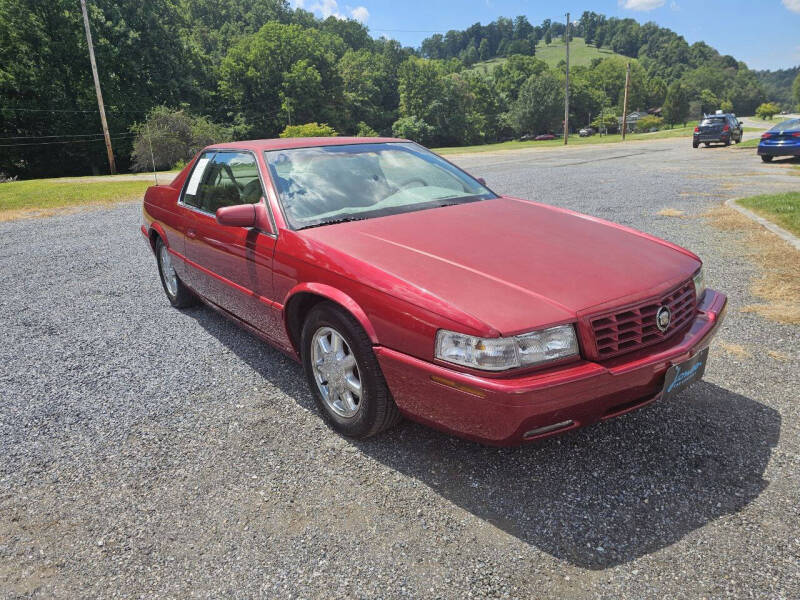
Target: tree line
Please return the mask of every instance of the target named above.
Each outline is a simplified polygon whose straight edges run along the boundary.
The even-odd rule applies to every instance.
[[[485,143],[560,128],[563,117],[564,65],[551,67],[536,57],[536,45],[569,35],[621,54],[596,59],[590,66],[571,68],[571,122],[577,126],[620,114],[627,60],[631,61],[630,109],[663,107],[668,122],[683,123],[690,115],[728,105],[739,114],[751,114],[767,97],[762,83],[746,65],[700,42],[690,46],[678,34],[655,25],[585,13],[568,32],[564,24],[548,21],[534,26],[523,16],[427,38],[418,49],[404,47],[394,40],[371,37],[367,28],[355,20],[321,19],[282,0],[144,0],[120,3],[113,0],[89,0],[89,15],[115,153],[120,169],[145,168],[149,153],[142,141],[155,139],[160,166],[172,166],[200,147],[216,140],[276,137],[288,127],[317,122],[342,135],[396,135],[436,146]],[[25,177],[87,174],[107,169],[79,6],[75,0],[0,0],[0,172]],[[498,57],[506,59],[488,74],[469,68],[475,61]]]

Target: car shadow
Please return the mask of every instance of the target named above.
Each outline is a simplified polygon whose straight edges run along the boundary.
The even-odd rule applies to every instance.
[[[526,543],[582,568],[601,569],[623,564],[670,545],[720,517],[740,511],[761,494],[769,483],[762,477],[781,432],[780,413],[749,398],[703,380],[670,402],[658,403],[627,416],[519,448],[492,448],[456,438],[407,421],[373,439],[349,441],[360,451],[396,471],[417,480],[447,500]],[[188,312],[210,333],[266,379],[292,397],[301,407],[316,410],[299,364],[262,343],[210,309],[198,308]]]

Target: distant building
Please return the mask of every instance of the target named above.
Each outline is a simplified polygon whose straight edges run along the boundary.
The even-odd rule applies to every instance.
[[[626,131],[634,131],[640,118],[645,116],[649,113],[645,111],[635,111],[628,114],[626,120]],[[622,126],[622,118],[618,116],[618,122],[620,129]]]

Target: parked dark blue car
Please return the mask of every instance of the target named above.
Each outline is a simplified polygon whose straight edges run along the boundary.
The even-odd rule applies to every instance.
[[[791,119],[778,124],[763,134],[758,147],[758,153],[764,162],[770,162],[776,156],[800,156],[800,119]]]

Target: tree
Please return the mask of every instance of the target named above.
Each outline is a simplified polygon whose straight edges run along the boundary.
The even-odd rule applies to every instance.
[[[284,74],[281,94],[281,109],[286,112],[290,122],[303,122],[315,117],[318,99],[323,92],[322,77],[310,60],[303,59],[293,64],[288,72]]]
[[[797,105],[797,110],[800,110],[800,74],[799,72],[793,83],[792,87],[792,91],[793,97]]]
[[[532,57],[517,55],[511,55],[505,63],[499,65],[493,70],[492,75],[496,89],[505,103],[509,105],[516,99],[523,84],[529,77],[543,73],[549,68],[544,61]]]
[[[708,89],[704,89],[701,93],[699,98],[701,105],[701,111],[705,114],[713,113],[717,108],[719,101],[716,95]]]
[[[723,100],[720,104],[720,109],[725,113],[732,113],[734,109],[733,103],[729,100]]]
[[[663,108],[663,112],[665,121],[672,126],[678,123],[686,123],[689,111],[689,99],[687,91],[681,82],[675,82],[669,87]]]
[[[338,135],[335,129],[324,123],[311,122],[307,124],[287,126],[280,134],[281,138],[316,137],[333,137]]]
[[[528,78],[520,90],[519,96],[512,106],[509,112],[509,120],[518,135],[529,133],[538,133],[551,130],[557,127],[563,116],[564,91],[561,79],[553,71],[549,70],[538,76],[534,75]]]
[[[480,43],[478,52],[481,61],[487,61],[490,57],[490,50],[488,41],[485,37]]]
[[[401,117],[392,125],[392,130],[395,137],[412,140],[424,145],[428,143],[433,137],[434,133],[433,128],[422,120],[416,117]]]
[[[605,109],[591,122],[592,127],[601,132],[616,132],[619,128],[620,121],[618,116],[612,111]]]
[[[756,108],[756,114],[759,118],[767,120],[771,120],[774,115],[780,112],[780,108],[776,104],[771,102],[766,102],[768,103],[763,103]]]
[[[357,127],[356,136],[359,137],[379,137],[378,131],[376,131],[363,121],[358,123]]]
[[[659,107],[663,105],[667,93],[668,87],[666,81],[660,77],[654,77],[648,81],[647,86],[648,105],[651,107]]]
[[[645,115],[638,120],[636,124],[636,132],[648,132],[652,130],[659,130],[663,128],[664,122],[664,118],[653,115]]]
[[[336,123],[342,116],[337,107],[341,101],[341,80],[336,69],[336,61],[345,54],[346,46],[340,37],[311,28],[270,22],[266,24],[255,34],[241,38],[230,50],[221,63],[219,87],[223,97],[249,126],[248,136],[269,136],[277,134],[286,123],[288,115],[282,109],[286,97],[302,105],[304,120],[311,116]],[[313,97],[300,98],[294,95],[305,87],[316,90]]]
[[[544,39],[545,40],[545,44],[549,46],[552,42],[552,33],[550,29],[547,29]]]
[[[145,171],[153,169],[169,169],[182,162],[187,162],[204,147],[216,143],[231,141],[231,130],[211,122],[205,117],[194,116],[183,110],[174,110],[164,106],[159,106],[152,109],[143,122],[134,124],[129,130],[135,135],[131,157],[133,171]]]

